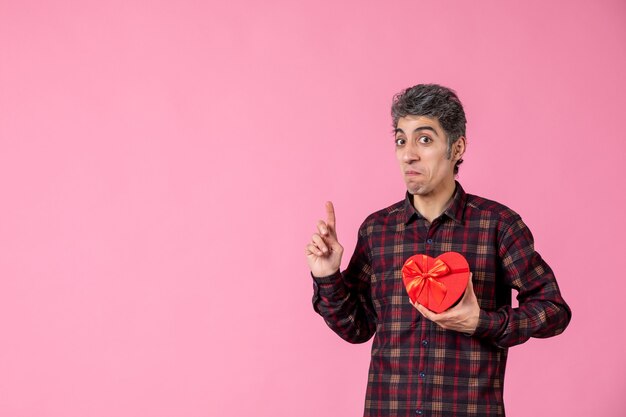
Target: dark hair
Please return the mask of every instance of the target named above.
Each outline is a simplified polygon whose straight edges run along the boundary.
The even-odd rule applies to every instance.
[[[466,119],[462,104],[454,91],[448,88],[435,84],[420,84],[408,88],[394,96],[391,111],[394,129],[397,128],[397,124],[399,119],[408,115],[429,117],[437,119],[445,132],[447,137],[447,158],[451,157],[452,146],[461,136],[465,136],[466,132]],[[454,173],[458,173],[458,167],[464,161],[461,159],[455,164]]]

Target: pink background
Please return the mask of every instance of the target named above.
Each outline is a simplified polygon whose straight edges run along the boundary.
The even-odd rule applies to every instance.
[[[556,339],[534,340],[510,350],[505,394],[508,416],[626,415],[626,344],[623,308],[626,279],[617,262],[624,261],[625,210],[624,173],[626,101],[626,3],[622,1],[481,2],[423,1],[374,2],[214,1],[20,1],[0,0],[0,417],[208,416],[361,416],[370,345],[348,345],[332,333],[310,307],[312,288],[303,250],[329,198],[336,203],[339,233],[349,258],[359,225],[366,215],[402,198],[404,190],[394,156],[389,113],[392,94],[419,82],[437,82],[456,88],[467,109],[469,147],[459,178],[467,191],[503,202],[519,212],[534,232],[537,248],[553,267],[574,318],[568,330]]]

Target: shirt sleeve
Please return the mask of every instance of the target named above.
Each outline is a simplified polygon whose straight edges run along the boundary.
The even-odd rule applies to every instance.
[[[372,337],[376,329],[376,315],[372,304],[370,291],[371,273],[370,252],[363,226],[360,231],[356,247],[353,255],[346,270],[326,277],[313,277],[314,294],[312,302],[314,310],[323,317],[327,325],[336,333],[345,340],[351,343],[363,343]]]
[[[499,240],[499,255],[504,284],[518,291],[519,307],[503,306],[495,311],[480,310],[479,322],[474,336],[491,340],[496,345],[504,348],[523,343],[531,337],[546,338],[562,333],[571,320],[571,310],[562,297],[552,270],[535,250],[533,236],[520,217],[516,216],[513,223],[504,231]]]

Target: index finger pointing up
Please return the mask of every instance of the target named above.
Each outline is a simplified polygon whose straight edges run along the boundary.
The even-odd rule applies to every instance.
[[[326,203],[327,221],[328,226],[334,230],[335,228],[335,215],[333,203],[331,201],[327,201]]]

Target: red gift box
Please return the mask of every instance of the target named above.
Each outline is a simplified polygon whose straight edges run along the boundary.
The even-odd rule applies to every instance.
[[[425,255],[414,255],[407,259],[402,269],[403,281],[408,294],[413,303],[417,302],[435,313],[440,313],[448,309],[461,299],[466,289],[470,274],[468,263],[464,256],[456,252],[446,252],[435,258]]]

